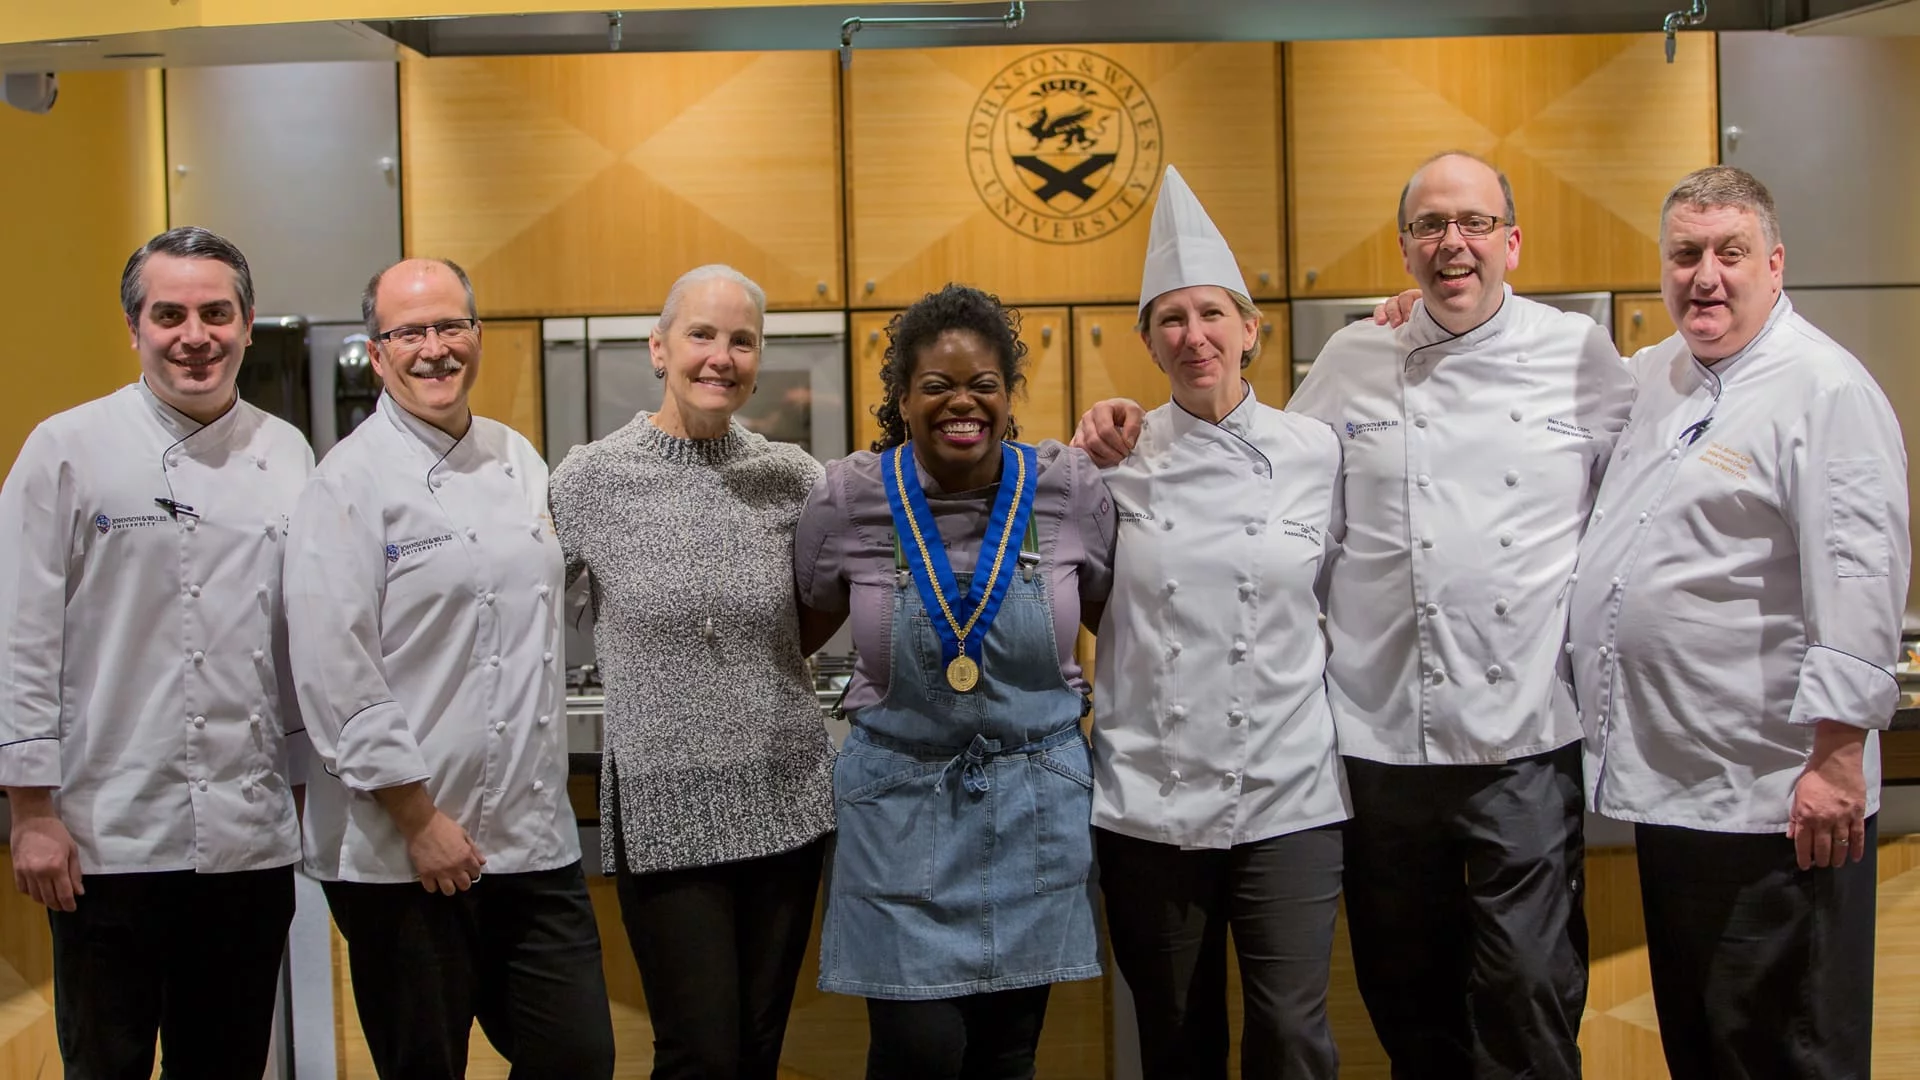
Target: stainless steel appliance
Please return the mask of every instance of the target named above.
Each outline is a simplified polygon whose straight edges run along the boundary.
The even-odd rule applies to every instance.
[[[1371,318],[1374,309],[1385,297],[1295,301],[1291,304],[1292,346],[1292,384],[1296,389],[1305,377],[1315,359],[1332,335],[1350,323]],[[1609,291],[1554,294],[1528,294],[1528,298],[1561,309],[1586,314],[1611,333],[1613,326],[1613,298]]]
[[[251,343],[247,348],[237,377],[237,387],[240,397],[259,408],[291,423],[310,439],[312,434],[312,416],[308,369],[308,321],[298,316],[256,317],[252,328]]]

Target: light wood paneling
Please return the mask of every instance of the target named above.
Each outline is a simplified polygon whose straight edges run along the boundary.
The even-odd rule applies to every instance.
[[[543,383],[540,322],[503,320],[485,322],[482,329],[482,363],[468,402],[474,413],[506,424],[527,438],[536,449],[543,449]]]
[[[1137,298],[1154,196],[1165,164],[1176,164],[1228,239],[1256,296],[1284,295],[1276,45],[1265,43],[1228,43],[899,50],[864,52],[847,79],[850,280],[855,305],[903,305],[953,279],[977,283],[1012,303],[1119,301]],[[1081,113],[1087,114],[1039,139],[1032,130]]]
[[[1673,65],[1666,64],[1660,34],[1288,42],[1286,69],[1292,289],[1295,298],[1396,293],[1408,283],[1397,241],[1396,199],[1416,166],[1435,153],[1455,148],[1486,156],[1508,173],[1514,187],[1523,240],[1520,267],[1509,277],[1516,289],[1534,292],[1658,286],[1658,209],[1667,190],[1688,171],[1717,161],[1716,75],[1712,35],[1689,35]]]
[[[1659,343],[1672,335],[1676,328],[1658,292],[1642,294],[1619,294],[1614,299],[1614,337],[1622,355],[1630,357],[1640,349]]]
[[[1073,420],[1076,425],[1080,416],[1097,401],[1118,397],[1130,398],[1149,411],[1169,401],[1168,377],[1158,369],[1136,330],[1137,305],[1074,307],[1073,312],[1074,345],[1073,360]],[[1261,355],[1243,372],[1260,402],[1280,409],[1288,402],[1291,388],[1289,308],[1285,302],[1269,302],[1260,305],[1263,317]]]
[[[1068,440],[1072,434],[1069,419],[1070,391],[1068,313],[1066,308],[1021,308],[1021,341],[1027,345],[1024,392],[1013,400],[1013,416],[1020,424],[1020,441],[1036,444],[1043,439]],[[872,410],[884,399],[880,374],[888,342],[886,328],[896,312],[854,312],[851,317],[853,360],[853,448],[868,449],[881,432]]]
[[[763,285],[774,308],[837,308],[842,303],[840,158],[836,62],[831,51],[405,59],[401,67],[406,252],[452,258],[470,271],[483,315],[621,314],[657,310],[674,278],[698,264],[728,262]]]

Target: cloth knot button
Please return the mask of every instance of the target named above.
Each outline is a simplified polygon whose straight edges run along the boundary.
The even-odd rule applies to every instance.
[[[542,584],[537,591],[539,596],[544,599],[550,596],[551,590],[550,586]]]
[[[1520,474],[1514,470],[1509,470],[1505,475],[1504,479],[1507,486],[1512,487],[1517,486],[1520,480]]]
[[[483,605],[490,605],[494,603],[495,595],[493,592],[485,592],[481,598]]]
[[[1430,537],[1422,537],[1420,541],[1420,546],[1424,549],[1431,550],[1434,546],[1434,540]]]
[[[262,662],[265,658],[265,651],[256,647],[251,653],[252,659],[257,663]]]
[[[493,726],[493,730],[497,733],[504,732],[507,726],[504,721],[496,721]]]
[[[1162,518],[1162,524],[1163,530],[1171,530],[1173,527],[1173,522],[1171,518]]]
[[[1248,644],[1243,640],[1235,640],[1232,645],[1232,652],[1236,657],[1243,656],[1248,650]]]
[[[498,667],[500,661],[498,655],[493,655],[488,658],[487,662],[490,667]]]
[[[208,781],[202,779],[197,782],[198,790],[204,792],[208,790],[209,786]]]
[[[1501,666],[1496,664],[1489,666],[1486,670],[1486,679],[1491,683],[1499,681],[1503,674]]]
[[[249,713],[249,723],[256,726],[260,724],[262,720],[261,714],[257,712]]]
[[[1229,723],[1236,726],[1246,720],[1247,715],[1244,711],[1238,710],[1229,711],[1228,717]]]
[[[1241,582],[1238,587],[1238,592],[1242,599],[1250,598],[1254,595],[1255,587],[1251,582]]]
[[[1430,618],[1439,616],[1441,610],[1439,604],[1431,602],[1425,605],[1424,610],[1425,614]]]
[[[1167,646],[1167,654],[1169,658],[1177,657],[1183,649],[1179,641],[1170,641]]]
[[[254,462],[258,470],[265,470],[268,465],[267,459],[263,457],[255,457]]]
[[[1510,419],[1515,422],[1518,422],[1522,420],[1522,411],[1516,408],[1510,411]]]
[[[1514,542],[1514,537],[1512,533],[1508,532],[1503,532],[1500,537],[1500,543],[1502,547],[1511,547]]]
[[[1505,598],[1498,598],[1494,605],[1494,610],[1497,615],[1505,615],[1509,609],[1509,601]]]
[[[551,651],[547,651],[542,654],[543,663],[551,664],[555,655]]]
[[[206,721],[205,716],[196,716],[192,718],[192,725],[197,728],[204,728]]]
[[[204,664],[205,656],[203,651],[196,650],[190,656],[191,662],[196,665]]]
[[[544,781],[536,779],[532,783],[532,790],[537,793],[544,791],[545,787]]]
[[[1260,530],[1260,526],[1256,523],[1250,522],[1245,526],[1245,530],[1248,535],[1257,535]]]
[[[1185,718],[1187,711],[1185,707],[1181,705],[1174,705],[1169,709],[1168,714],[1170,718],[1177,721]]]
[[[1165,588],[1168,593],[1172,593],[1176,591],[1178,587],[1178,581],[1170,578],[1165,584]]]
[[[477,541],[477,530],[470,527],[466,531],[466,537],[470,542]]]
[[[537,719],[537,724],[543,727],[548,726],[550,722],[550,715],[546,714],[541,714]]]
[[[193,585],[188,588],[189,597],[198,598],[201,594],[201,587],[197,585]]]
[[[1438,668],[1434,668],[1431,674],[1431,680],[1436,685],[1442,684],[1447,680],[1444,671]]]
[[[1426,474],[1422,473],[1417,476],[1417,485],[1422,488],[1430,487],[1430,477]]]

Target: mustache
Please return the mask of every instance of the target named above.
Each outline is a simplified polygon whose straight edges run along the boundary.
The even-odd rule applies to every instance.
[[[409,375],[420,378],[440,378],[457,373],[464,368],[464,364],[454,357],[446,356],[438,358],[425,358],[417,359],[408,367]]]

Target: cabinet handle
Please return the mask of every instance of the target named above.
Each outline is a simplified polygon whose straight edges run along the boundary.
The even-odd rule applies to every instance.
[[[1319,276],[1318,270],[1310,268],[1305,271],[1305,283],[1310,287],[1314,285],[1317,281]]]
[[[880,338],[880,331],[876,330],[869,330],[868,340],[870,344],[877,343]]]
[[[1631,322],[1635,328],[1640,328],[1644,326],[1645,318],[1643,313],[1639,311],[1635,311],[1631,317]]]
[[[1096,323],[1091,325],[1090,332],[1090,336],[1093,344],[1097,346],[1101,343],[1102,333],[1100,324]]]
[[[1040,335],[1043,346],[1050,345],[1053,329],[1051,326],[1043,326],[1040,331]]]

